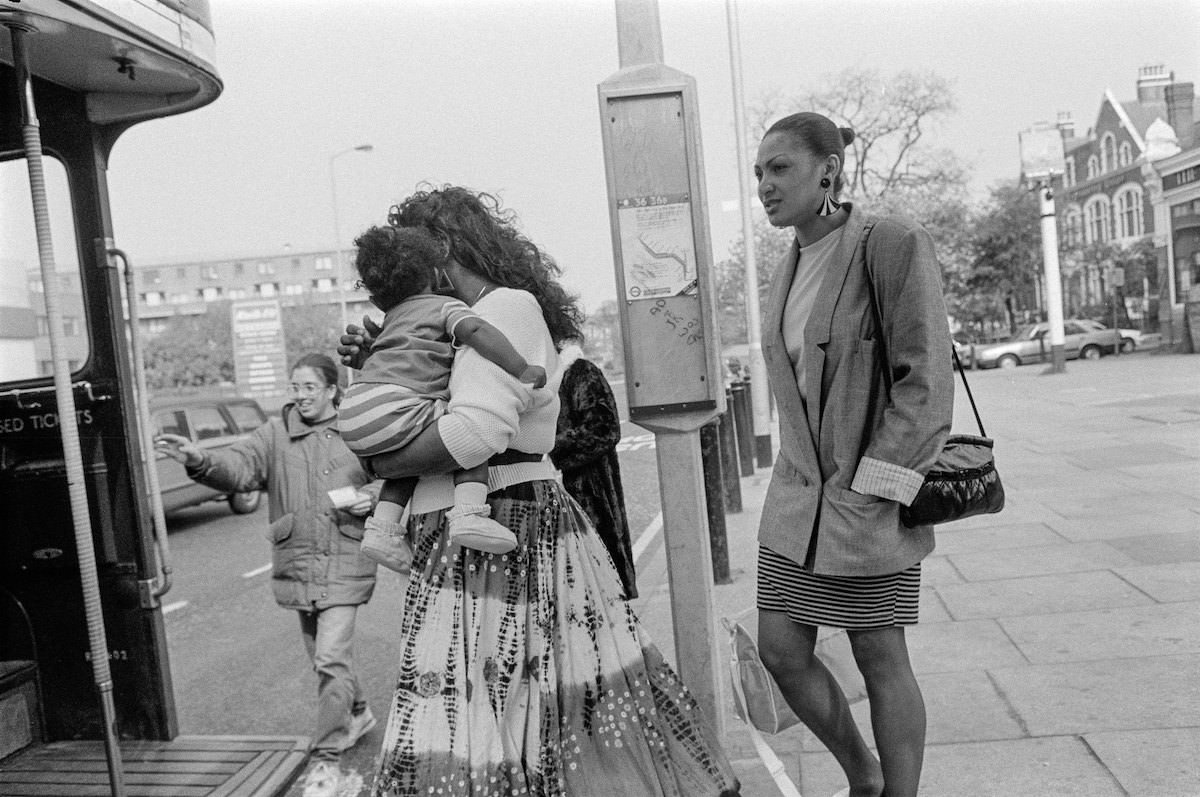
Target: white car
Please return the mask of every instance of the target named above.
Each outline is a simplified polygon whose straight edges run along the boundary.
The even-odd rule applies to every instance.
[[[1161,344],[1161,333],[1147,333],[1137,329],[1123,328],[1117,328],[1121,338],[1121,351],[1127,353],[1140,349],[1151,348]],[[1085,325],[1092,329],[1108,331],[1110,328],[1099,322],[1091,320],[1081,320],[1077,323]]]

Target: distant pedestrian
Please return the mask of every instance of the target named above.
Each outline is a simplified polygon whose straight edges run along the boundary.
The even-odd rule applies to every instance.
[[[795,712],[834,755],[847,775],[852,796],[910,797],[917,794],[923,759],[926,720],[923,699],[909,662],[903,627],[917,623],[921,560],[934,549],[933,527],[904,528],[899,521],[899,507],[912,501],[947,437],[952,418],[953,390],[949,336],[938,265],[930,235],[915,222],[899,217],[872,218],[848,202],[839,203],[845,147],[854,134],[817,113],[796,113],[773,123],[761,141],[754,167],[761,201],[772,226],[793,228],[796,240],[775,273],[764,318],[763,350],[779,413],[781,448],[762,511],[758,573],[759,642],[763,658]],[[878,760],[864,741],[838,683],[814,654],[818,625],[845,628],[867,689]],[[870,299],[869,264],[884,328],[877,329]],[[889,362],[893,373],[890,394],[882,372]]]
[[[339,756],[376,725],[354,669],[352,642],[358,606],[367,603],[375,586],[376,564],[360,553],[364,516],[370,513],[379,485],[368,485],[368,477],[340,437],[336,412],[340,397],[337,365],[325,354],[308,354],[298,359],[292,369],[289,391],[293,401],[249,436],[225,449],[207,450],[178,435],[161,434],[155,439],[159,449],[186,466],[188,475],[198,482],[229,493],[260,489],[267,491],[272,549],[272,588],[279,606],[297,611],[304,645],[318,677],[317,723],[312,745],[313,764],[304,780],[304,797],[336,797],[342,781]],[[350,488],[350,503],[335,502],[329,491]]]
[[[563,372],[559,393],[561,406],[558,418],[555,445],[550,458],[563,474],[563,484],[567,491],[584,509],[608,551],[620,576],[627,601],[637,597],[636,576],[617,449],[621,436],[621,422],[615,398],[602,370],[584,356],[579,343],[569,342],[560,350],[560,362]]]

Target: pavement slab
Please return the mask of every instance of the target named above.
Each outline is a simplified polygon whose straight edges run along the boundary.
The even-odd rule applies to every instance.
[[[1111,538],[1106,540],[1107,544],[1126,554],[1142,564],[1169,564],[1181,562],[1200,562],[1200,534],[1192,530],[1172,533],[1121,538]]]
[[[1051,738],[951,744],[931,744],[926,748],[924,769],[920,789],[921,797],[1107,797],[1123,797],[1125,791],[1080,738],[1069,736]],[[828,752],[810,752],[801,757],[801,793],[821,797],[832,794],[846,785],[845,778],[833,757]]]
[[[1031,523],[1015,523],[984,527],[938,529],[936,534],[937,553],[943,556],[958,554],[986,552],[1008,549],[1057,544],[1061,544],[1068,541],[1043,522]]]
[[[980,581],[1107,569],[1114,567],[1137,565],[1138,561],[1102,542],[1081,543],[1038,546],[1018,549],[956,555],[947,557],[966,581]]]
[[[1178,493],[1160,491],[1133,492],[1125,490],[1101,492],[1093,495],[1069,493],[1057,496],[1033,494],[1053,506],[1053,513],[1068,518],[1091,518],[1127,515],[1152,514],[1166,507],[1175,507],[1183,504],[1194,505],[1197,499],[1182,499]]]
[[[1139,658],[1153,651],[1156,655],[1200,654],[1200,602],[1186,602],[1057,614],[1005,618],[997,620],[1013,643],[1033,664]]]
[[[912,626],[906,632],[907,644],[914,671],[920,676],[931,673],[958,672],[972,670],[984,670],[998,666],[1014,666],[1028,663],[1026,659],[1000,626],[994,620],[975,620]]]
[[[1181,507],[1174,502],[1154,512],[1138,514],[1118,514],[1107,517],[1095,517],[1084,519],[1047,519],[1046,525],[1070,541],[1079,542],[1161,534],[1165,532],[1188,531],[1200,535],[1200,514],[1186,507]]]
[[[1194,562],[1115,569],[1115,573],[1157,601],[1161,602],[1200,601],[1200,563]]]
[[[1187,453],[1172,446],[1149,445],[1142,443],[1131,443],[1122,445],[1097,447],[1073,452],[1067,458],[1082,468],[1109,471],[1132,466],[1155,465],[1174,463],[1194,462],[1193,458]]]
[[[996,668],[989,673],[1032,737],[1120,730],[1142,730],[1200,726],[1200,681],[1185,675],[1200,672],[1200,654],[1097,661],[1064,664]]]
[[[951,617],[957,620],[1065,613],[1096,609],[1143,605],[1154,603],[1147,595],[1110,571],[1091,571],[972,583],[943,585],[936,590]]]
[[[1200,727],[1157,730],[1090,733],[1083,737],[1093,752],[1114,776],[1131,797],[1165,797],[1169,795],[1200,795]]]

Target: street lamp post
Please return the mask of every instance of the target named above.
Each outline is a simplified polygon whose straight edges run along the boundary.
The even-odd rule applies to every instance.
[[[340,242],[340,231],[335,163],[336,159],[352,152],[373,152],[373,144],[361,144],[334,153],[329,159],[329,168],[331,191],[331,200],[333,215],[337,286],[339,291],[341,326],[344,331],[348,323],[347,291],[348,283],[345,277],[345,270]]]

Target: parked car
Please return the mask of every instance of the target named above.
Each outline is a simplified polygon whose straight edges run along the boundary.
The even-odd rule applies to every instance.
[[[976,368],[1011,368],[1022,364],[1048,361],[1051,350],[1048,338],[1049,325],[1046,321],[1021,327],[1010,339],[990,344],[982,344],[974,346],[973,361]],[[1118,333],[1089,320],[1069,319],[1064,321],[1064,352],[1066,359],[1098,359],[1101,355],[1117,353]]]
[[[1161,344],[1161,333],[1146,333],[1138,329],[1124,328],[1117,328],[1121,338],[1122,352],[1133,352],[1139,349],[1152,348]],[[1079,322],[1092,329],[1105,330],[1111,329],[1101,322],[1090,320],[1083,320]]]
[[[952,342],[954,350],[958,357],[959,362],[963,368],[970,368],[972,365],[973,346],[968,336],[960,332],[952,333]]]
[[[150,408],[154,434],[169,433],[186,437],[203,449],[215,449],[227,447],[252,432],[268,419],[255,399],[232,396],[210,397],[157,398],[151,401]],[[168,513],[213,500],[226,500],[234,513],[243,514],[254,512],[262,499],[260,491],[225,494],[194,482],[187,476],[184,465],[161,452],[156,455],[158,477],[164,512]]]

